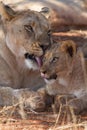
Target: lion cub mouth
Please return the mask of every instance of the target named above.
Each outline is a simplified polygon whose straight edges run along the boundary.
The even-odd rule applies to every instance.
[[[42,62],[41,57],[37,57],[32,54],[27,53],[23,54],[25,55],[25,58],[33,61],[37,63],[40,68],[42,64]]]
[[[41,76],[47,84],[53,84],[55,82],[56,78],[57,77],[53,78],[49,77],[46,75],[42,73],[41,72]]]
[[[45,79],[46,80],[50,80],[48,81],[52,80],[56,80],[57,79],[57,75],[55,74],[54,74],[50,76],[48,76],[48,75],[41,72],[41,77]]]

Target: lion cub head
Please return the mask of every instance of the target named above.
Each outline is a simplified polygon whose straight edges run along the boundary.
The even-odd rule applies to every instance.
[[[40,59],[38,57],[42,56],[44,51],[50,44],[52,40],[51,37],[50,26],[47,19],[46,19],[44,15],[43,15],[39,12],[29,10],[17,12],[10,8],[9,6],[5,5],[1,2],[0,3],[0,12],[2,19],[4,27],[6,39],[6,44],[7,46],[10,50],[16,57],[18,59],[23,58],[25,62],[28,66],[29,68],[33,68],[33,69],[37,68],[36,60],[39,65],[40,65]]]
[[[44,78],[47,83],[53,83],[58,77],[58,79],[63,76],[63,77],[67,75],[66,74],[70,71],[71,71],[73,59],[76,54],[76,46],[74,42],[69,40],[70,41],[63,41],[62,43],[58,44],[53,44],[46,53],[43,59],[43,66],[41,68],[41,74],[43,78]]]

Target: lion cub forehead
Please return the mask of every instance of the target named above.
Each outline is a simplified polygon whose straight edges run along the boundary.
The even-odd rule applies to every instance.
[[[60,47],[58,43],[54,43],[52,44],[51,44],[50,48],[47,49],[46,53],[49,54],[55,54],[59,52],[60,52]]]
[[[43,56],[47,59],[49,59],[53,57],[54,56],[58,56],[60,52],[59,44],[55,43],[57,44],[53,44],[50,46],[51,47],[47,49],[45,53],[45,56]]]

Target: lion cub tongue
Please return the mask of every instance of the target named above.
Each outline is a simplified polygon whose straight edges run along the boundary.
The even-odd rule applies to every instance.
[[[40,57],[35,57],[35,58],[37,62],[39,67],[41,67],[42,63],[42,61]]]

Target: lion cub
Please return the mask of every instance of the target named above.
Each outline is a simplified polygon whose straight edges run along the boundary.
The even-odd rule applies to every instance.
[[[43,65],[41,68],[41,74],[42,76],[46,82],[47,83],[46,90],[49,95],[65,95],[69,96],[73,98],[73,100],[68,101],[68,105],[69,105],[75,109],[78,113],[82,111],[83,109],[87,108],[87,75],[85,66],[85,62],[82,51],[79,48],[78,51],[75,44],[73,41],[69,40],[70,41],[64,41],[60,44],[53,44],[46,53],[43,59]]]

